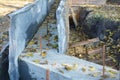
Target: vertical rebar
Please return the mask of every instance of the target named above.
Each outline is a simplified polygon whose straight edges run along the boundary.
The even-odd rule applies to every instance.
[[[46,80],[50,80],[50,70],[48,68],[46,71]]]
[[[40,51],[42,54],[42,37],[40,35],[40,44],[39,42],[40,46]]]
[[[104,78],[105,74],[105,56],[106,50],[105,49],[105,45],[103,45],[102,48],[102,54],[103,66],[103,74],[102,74]]]
[[[72,47],[74,48],[74,55],[73,56],[77,55],[76,54],[76,47]]]
[[[86,60],[88,60],[88,48],[86,44],[85,49]]]

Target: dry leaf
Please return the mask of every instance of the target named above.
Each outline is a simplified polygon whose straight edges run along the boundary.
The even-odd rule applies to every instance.
[[[113,74],[117,74],[117,72],[112,70],[108,70],[109,73]]]
[[[89,71],[95,71],[96,70],[95,67],[91,66],[89,67]]]
[[[95,73],[91,75],[94,77],[97,77],[98,75],[99,74]]]
[[[64,74],[64,71],[62,69],[58,68],[57,69],[59,72]]]
[[[7,38],[8,36],[5,34],[2,35],[3,38]]]
[[[64,66],[66,70],[70,71],[71,70],[76,70],[78,68],[78,64],[68,65],[70,64],[62,64],[62,66]]]
[[[41,53],[41,55],[44,59],[47,55],[47,54],[45,51]]]
[[[74,70],[78,69],[78,64],[73,64],[73,70]]]
[[[84,66],[82,69],[83,72],[86,72],[86,68]]]
[[[80,59],[82,56],[82,54],[79,54]]]
[[[34,62],[38,64],[40,63],[40,60],[38,59],[34,60],[31,60]]]
[[[64,66],[66,70],[71,71],[69,70],[73,70],[73,69],[72,65],[64,64],[61,65]]]
[[[71,65],[70,65],[65,65],[65,69],[69,71],[74,69],[73,68]]]
[[[24,55],[27,57],[31,57],[35,56],[31,53],[29,53]]]
[[[30,41],[29,44],[30,45],[34,45],[34,41]]]

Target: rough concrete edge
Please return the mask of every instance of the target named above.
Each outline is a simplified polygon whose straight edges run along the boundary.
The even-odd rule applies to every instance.
[[[30,3],[19,9],[7,15],[10,17],[10,18],[15,15],[18,15],[20,13],[24,13],[22,12],[30,10],[31,7],[35,6],[35,4],[40,0],[36,0],[32,3]]]
[[[11,16],[18,15],[18,13],[24,13],[22,12],[30,10],[31,7],[35,6],[35,4],[40,0],[36,0],[32,3],[26,4],[25,6],[7,15],[11,18]],[[50,6],[54,3],[54,0],[51,0],[49,7],[48,5],[48,10],[50,10]]]
[[[57,28],[58,28],[58,35],[59,37],[58,37],[58,40],[59,42],[58,42],[58,46],[59,46],[59,53],[64,54],[66,52],[67,49],[67,43],[65,43],[65,41],[62,41],[63,44],[64,44],[65,47],[61,46],[62,44],[61,45],[60,34],[61,32],[60,32],[60,24],[59,23],[61,22],[59,21],[62,15],[62,12],[65,12],[65,5],[66,5],[66,0],[61,0],[58,8],[57,8],[57,10],[56,10],[56,18],[57,18]],[[67,36],[64,36],[63,40],[66,40],[66,42],[68,37]],[[65,27],[66,26],[66,23],[63,24],[64,25],[64,28],[67,28]],[[63,16],[65,20],[66,19],[64,16],[66,15]],[[67,34],[65,30],[65,34]],[[62,36],[63,37],[63,36]],[[63,42],[64,42],[64,43]]]

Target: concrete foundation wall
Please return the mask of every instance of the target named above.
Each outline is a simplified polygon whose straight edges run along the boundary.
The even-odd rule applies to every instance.
[[[58,41],[59,49],[59,53],[60,53],[62,54],[66,52],[68,44],[69,38],[69,26],[68,22],[69,24],[68,19],[69,19],[67,13],[68,15],[68,9],[66,9],[67,7],[66,1],[65,0],[61,0],[61,1],[56,13],[57,18],[57,22],[58,34],[58,39],[59,37]]]
[[[40,53],[34,53],[32,57],[28,56],[27,55],[27,54],[22,54],[19,58],[20,62],[19,60],[19,67],[21,80],[98,80],[102,79],[102,71],[103,67],[100,65],[90,62],[84,60],[69,56],[62,54],[58,54],[57,51],[53,50],[47,50],[46,53],[48,53],[46,57],[44,59],[43,57],[38,54]],[[106,71],[105,72],[105,74],[109,77],[104,79],[105,80],[119,80],[119,73],[118,71],[108,67],[105,67]],[[75,66],[69,70],[66,69],[64,65],[68,65],[70,66],[77,65]],[[49,76],[46,74],[49,69]],[[111,71],[116,74],[113,74],[110,72],[108,71]],[[46,76],[50,78],[48,79],[46,79]],[[29,54],[31,53],[27,53]],[[46,62],[47,60],[47,64]],[[92,66],[92,70],[91,68]]]
[[[19,68],[20,72],[20,80],[47,80],[46,77],[46,73],[47,69],[41,66],[39,66],[35,64],[28,61],[20,60],[19,63],[20,70]],[[50,71],[50,78],[49,76],[50,80],[71,80],[71,79],[59,74],[59,73],[54,71]]]
[[[10,42],[9,46],[10,44],[9,57],[9,69],[10,79],[13,80],[18,80],[19,75],[18,70],[18,66],[17,59],[20,54],[21,54],[28,42],[32,39],[34,35],[37,31],[40,26],[41,22],[42,23],[46,16],[49,11],[50,8],[54,1],[55,0],[36,0],[34,3],[30,4],[29,4],[21,9],[17,10],[17,11],[12,13],[8,16],[10,16],[10,27],[9,36]]]

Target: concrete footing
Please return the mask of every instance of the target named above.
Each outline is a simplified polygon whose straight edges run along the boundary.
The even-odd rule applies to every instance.
[[[62,54],[56,53],[58,52],[54,50],[50,50],[45,52],[48,54],[44,58],[38,53],[31,54],[33,53],[22,54],[19,58],[19,68],[21,80],[47,80],[46,77],[49,77],[49,80],[98,80],[103,79],[102,74],[102,66],[97,64],[80,59],[73,57]],[[119,72],[115,70],[108,67],[106,67],[106,73],[105,71],[106,77],[104,80],[119,80]],[[49,76],[47,75],[45,74],[49,74]],[[49,73],[48,71],[49,69]]]

